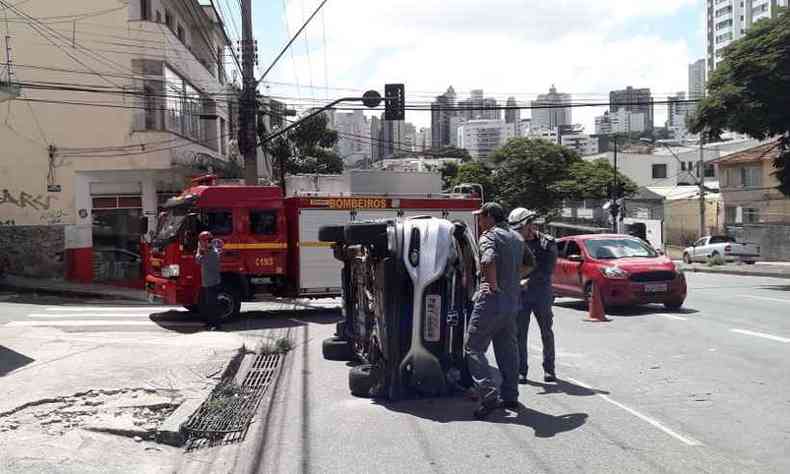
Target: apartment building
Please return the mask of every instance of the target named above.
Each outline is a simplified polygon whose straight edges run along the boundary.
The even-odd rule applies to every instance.
[[[788,0],[706,0],[706,54],[708,74],[712,73],[723,59],[724,49],[734,41],[740,38],[756,23],[761,20],[774,17],[779,13],[780,9],[788,7]]]
[[[474,120],[464,123],[458,127],[458,146],[467,150],[474,159],[481,160],[485,160],[489,158],[494,151],[515,136],[515,128],[514,124],[509,124],[502,120]]]
[[[14,79],[21,87],[21,98],[10,101],[6,126],[0,128],[0,185],[3,195],[0,204],[0,247],[9,249],[12,273],[127,284],[140,281],[139,250],[143,217],[151,230],[156,228],[158,212],[165,200],[179,191],[191,176],[226,167],[230,140],[235,137],[233,110],[237,107],[237,94],[226,79],[228,38],[217,10],[196,0],[131,0],[127,2],[108,2],[101,0],[73,0],[66,2],[18,2],[7,10]],[[36,18],[54,18],[71,20],[45,23]]]

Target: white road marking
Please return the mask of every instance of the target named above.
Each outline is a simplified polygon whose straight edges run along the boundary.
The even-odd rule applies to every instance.
[[[13,321],[6,324],[7,327],[76,327],[99,326],[151,326],[174,327],[203,327],[206,323],[198,322],[176,321],[161,321],[155,322],[150,320],[146,321],[119,321],[109,320],[105,321],[99,320],[76,320],[60,321],[57,320],[53,321]]]
[[[600,393],[596,393],[597,396],[614,405],[622,409],[655,427],[667,434],[689,446],[701,446],[703,443],[687,436],[682,435],[665,426],[660,422],[629,407],[613,399],[606,395]],[[571,378],[566,378],[576,384],[585,388],[592,390],[592,387],[578,380]]]
[[[34,313],[26,315],[31,318],[46,318],[51,319],[80,317],[98,317],[121,318],[149,318],[151,313],[145,312],[147,313],[89,313],[69,314],[47,313]],[[181,314],[190,314],[187,312],[181,312]]]
[[[665,317],[671,319],[683,321],[687,321],[689,319],[686,317],[684,317],[671,314],[670,314],[661,313],[656,315],[659,316]]]
[[[764,333],[738,329],[730,329],[731,332],[758,337],[785,343],[790,343],[790,338],[781,337],[769,334]]]
[[[45,311],[62,312],[80,312],[84,311],[103,312],[146,312],[150,313],[171,311],[176,310],[180,310],[183,308],[179,306],[170,306],[166,307],[160,306],[148,306],[126,307],[113,307],[91,306],[84,306],[80,307],[76,306],[62,306],[60,307],[48,307],[43,310]]]
[[[779,302],[783,303],[790,304],[790,299],[786,299],[776,298],[766,297],[751,295],[738,295],[738,296],[755,299],[770,301],[775,302]]]

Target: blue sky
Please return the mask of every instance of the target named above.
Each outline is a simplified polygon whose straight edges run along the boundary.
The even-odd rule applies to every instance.
[[[687,64],[704,56],[704,2],[700,0],[493,0],[455,0],[451,5],[442,0],[329,0],[323,11],[268,76],[270,94],[289,98],[291,103],[306,106],[342,95],[345,89],[382,89],[384,82],[406,82],[407,101],[426,102],[452,84],[462,97],[472,88],[481,88],[498,99],[512,94],[525,103],[554,83],[562,91],[574,93],[574,100],[599,101],[612,89],[628,86],[651,87],[657,100],[687,88]],[[287,20],[292,34],[318,4],[320,0],[253,0],[254,29],[259,48],[260,72],[269,64],[287,41],[284,8],[287,4]],[[574,120],[590,128],[593,118],[603,110],[591,108],[575,111]],[[428,113],[414,112],[406,118],[419,126],[429,125]],[[216,0],[224,10],[238,4],[233,0]],[[663,122],[666,112],[656,109],[656,124]],[[334,90],[319,89],[326,84]]]

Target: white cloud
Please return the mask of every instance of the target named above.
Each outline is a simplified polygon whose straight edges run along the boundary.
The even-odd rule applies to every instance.
[[[510,94],[526,102],[555,84],[562,91],[575,93],[574,101],[589,100],[608,101],[608,90],[627,86],[650,87],[657,99],[686,88],[689,51],[685,42],[667,40],[639,26],[693,4],[695,0],[601,0],[594,2],[579,0],[530,1],[504,0],[390,0],[386,1],[330,0],[325,7],[328,82],[331,87],[382,90],[384,82],[405,82],[408,102],[426,102],[452,84],[462,97],[471,89],[480,88],[502,100]],[[272,81],[294,82],[294,70],[302,86],[308,83],[311,72],[314,86],[324,85],[323,27],[318,16],[306,32],[310,42],[309,60],[302,40],[293,45],[295,60],[285,57],[271,77]],[[288,11],[290,28],[294,31],[304,20],[301,2],[290,2]],[[589,128],[601,109],[575,109],[573,118]],[[343,91],[311,91],[302,87],[301,97],[334,98]],[[421,126],[429,125],[429,113],[408,112],[407,119]],[[272,85],[271,93],[287,96],[297,95],[294,87]],[[666,114],[662,107],[656,106],[656,125],[662,124]],[[317,0],[305,0],[305,11],[309,14],[318,4]],[[624,30],[642,32],[625,37],[619,33]]]

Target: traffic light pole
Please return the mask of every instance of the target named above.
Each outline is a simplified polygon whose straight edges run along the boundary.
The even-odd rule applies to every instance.
[[[618,233],[618,222],[619,206],[617,202],[618,196],[618,178],[617,155],[617,136],[615,135],[613,139],[614,144],[613,165],[614,171],[613,180],[611,209],[611,213],[613,220],[613,229],[614,233]]]
[[[705,237],[707,233],[706,230],[706,199],[705,195],[706,191],[704,183],[704,177],[705,173],[704,169],[705,165],[704,160],[704,143],[703,139],[704,133],[700,133],[699,155],[698,168],[699,203],[699,238]]]

